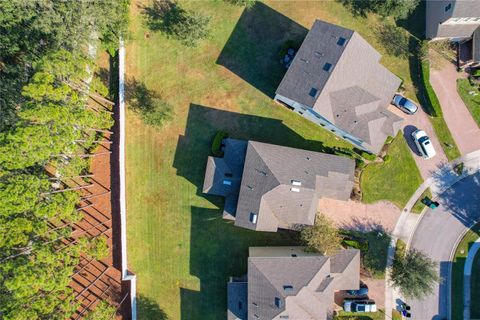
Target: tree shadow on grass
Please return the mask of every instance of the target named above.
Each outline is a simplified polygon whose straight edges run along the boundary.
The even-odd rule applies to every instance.
[[[227,283],[230,276],[239,276],[247,274],[248,248],[252,246],[282,246],[299,244],[296,232],[281,230],[275,233],[267,232],[258,232],[234,226],[232,221],[222,219],[220,210],[195,207],[191,207],[190,257],[190,274],[200,279],[200,291],[180,287],[181,309],[181,319],[225,319],[227,307]]]
[[[168,316],[159,306],[155,301],[143,295],[139,295],[137,298],[137,307],[138,311],[139,319],[158,320],[168,320]]]
[[[163,100],[161,96],[155,91],[150,89],[142,82],[137,81],[134,77],[125,81],[125,99],[129,108],[138,113],[146,124],[157,127],[161,127],[166,122],[172,119],[173,115],[173,110],[171,106]]]
[[[281,52],[286,42],[293,43],[299,47],[306,35],[308,30],[292,20],[260,2],[256,2],[252,7],[244,10],[233,31],[215,63],[225,67],[250,84],[268,96],[273,98],[275,91],[287,69],[281,64]]]

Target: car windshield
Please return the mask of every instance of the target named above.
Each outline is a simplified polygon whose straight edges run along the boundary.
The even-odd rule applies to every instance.
[[[427,144],[424,142],[429,142],[429,138],[426,136],[422,136],[424,137],[420,137],[418,140],[418,142],[421,144],[425,144],[423,143]]]

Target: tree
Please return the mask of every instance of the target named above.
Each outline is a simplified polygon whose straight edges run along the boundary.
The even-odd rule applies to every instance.
[[[408,57],[409,53],[409,37],[405,30],[396,26],[390,22],[384,22],[379,25],[379,27],[375,29],[375,34],[379,42],[381,43],[388,53],[398,57]]]
[[[416,7],[420,1],[418,0],[372,0],[368,1],[358,0],[338,0],[341,2],[355,14],[365,16],[369,13],[375,13],[380,15],[384,17],[392,17],[395,19],[402,19],[407,17]]]
[[[391,280],[394,286],[399,289],[402,294],[406,297],[419,299],[433,292],[434,286],[440,279],[437,273],[437,264],[423,253],[415,249],[410,249],[404,256],[400,255],[396,255],[394,259],[391,271]]]
[[[164,0],[156,0],[151,7],[146,7],[144,11],[147,26],[153,31],[160,31],[169,37],[181,41],[182,44],[189,47],[194,47],[198,44],[199,40],[206,38],[209,34],[209,27],[210,17],[202,15],[199,13],[183,9],[180,5],[175,2]]]
[[[335,226],[332,220],[331,220],[322,214],[317,214],[314,226],[308,226],[302,229],[301,234],[301,238],[304,243],[313,251],[321,253],[323,255],[329,255],[334,253],[340,248],[342,239],[337,228]]]
[[[85,320],[110,320],[114,319],[116,311],[116,308],[105,301],[101,301],[96,307],[96,308],[85,317]]]

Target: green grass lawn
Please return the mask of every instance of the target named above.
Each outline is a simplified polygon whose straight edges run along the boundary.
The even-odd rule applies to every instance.
[[[480,304],[477,302],[480,301],[480,255],[477,251],[473,264],[472,268],[471,287],[471,302],[475,302],[471,304],[471,319],[480,319]]]
[[[318,151],[331,151],[335,148],[352,149],[351,145],[272,101],[272,96],[285,71],[279,63],[278,51],[285,41],[302,39],[316,17],[356,30],[383,54],[385,50],[377,42],[372,26],[379,20],[375,17],[355,18],[337,2],[275,2],[259,3],[247,11],[221,1],[190,1],[181,3],[185,8],[211,16],[211,35],[196,48],[187,48],[178,42],[147,30],[142,23],[142,12],[147,3],[133,2],[131,8],[131,31],[127,46],[127,91],[135,78],[173,107],[173,119],[162,129],[147,128],[132,111],[127,113],[127,189],[129,268],[138,275],[139,319],[224,319],[226,315],[226,283],[230,275],[240,276],[246,272],[248,246],[296,244],[296,237],[289,233],[259,233],[237,228],[221,218],[222,198],[202,196],[201,190],[207,157],[210,153],[212,140],[218,130],[225,130],[232,138],[249,139]],[[398,172],[407,178],[397,182],[406,184],[391,189],[407,191],[416,189],[417,177],[410,166],[403,168],[406,173],[395,168],[397,153],[401,162],[414,163],[408,151],[399,141],[391,146],[392,162],[384,168],[376,167],[368,168],[366,172],[374,178],[379,175],[390,176]],[[403,79],[407,92],[414,93],[407,59],[385,55],[381,61]],[[389,195],[384,190],[385,180],[377,179],[364,192],[366,199],[380,199],[379,192],[398,203],[410,195]]]
[[[383,310],[379,310],[376,312],[365,313],[363,312],[350,312],[340,311],[338,315],[337,315],[332,319],[337,320],[381,320],[385,319],[385,314]]]
[[[404,207],[412,195],[422,182],[422,178],[413,158],[410,153],[409,148],[403,136],[399,133],[389,148],[388,154],[390,155],[392,160],[387,163],[375,163],[367,166],[361,176],[361,187],[363,195],[362,200],[367,203],[373,203],[383,199],[388,200],[395,204],[400,208]]]
[[[468,255],[468,251],[473,242],[480,237],[480,224],[478,224],[467,232],[457,247],[453,260],[451,285],[452,309],[451,315],[454,320],[458,319],[459,320],[463,319],[463,276],[466,257]],[[480,276],[479,255],[477,255],[475,259],[475,267],[472,271],[476,271],[474,276],[472,272],[472,278],[471,280],[474,285],[471,289],[474,294],[471,299],[473,307],[475,305],[474,301],[479,301],[479,292],[480,286],[478,283]],[[472,309],[471,319],[475,319],[480,317],[480,311],[478,305]],[[475,317],[473,313],[475,309],[476,315]],[[475,278],[477,283],[474,282]]]
[[[480,127],[480,91],[476,88],[470,85],[469,79],[457,79],[457,89],[459,94],[479,127]],[[473,91],[477,93],[476,97],[468,93]]]
[[[422,203],[422,199],[426,198],[424,197],[430,197],[428,198],[432,199],[432,195],[430,189],[431,188],[427,188],[422,194],[419,198],[415,203],[411,210],[411,212],[420,214],[425,207],[426,207],[424,203]]]

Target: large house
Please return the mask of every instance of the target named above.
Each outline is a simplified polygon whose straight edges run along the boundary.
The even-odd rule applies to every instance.
[[[426,37],[433,40],[450,39],[458,44],[459,51],[459,55],[464,62],[480,63],[480,0],[427,0],[426,5]]]
[[[327,129],[361,149],[374,153],[379,152],[388,136],[396,136],[403,119],[386,109],[401,83],[400,79],[380,64],[381,55],[356,32],[345,28],[322,21],[316,20],[303,42],[294,59],[277,89],[274,99],[292,109],[311,121]]]
[[[329,319],[333,309],[335,291],[344,290],[355,290],[359,288],[360,260],[360,251],[355,249],[343,250],[332,256],[323,256],[319,254],[306,252],[304,247],[251,247],[249,251],[248,266],[248,276],[240,278],[231,278],[227,286],[228,297],[227,316],[229,320],[238,319],[242,320],[275,319],[303,320],[310,319]]]
[[[208,157],[203,192],[209,194],[225,197],[223,218],[235,220],[234,225],[253,230],[275,232],[278,228],[293,229],[301,225],[313,225],[315,220],[319,198],[325,197],[348,201],[352,192],[355,162],[345,157],[251,141],[245,141],[228,138],[223,140],[224,157]]]

